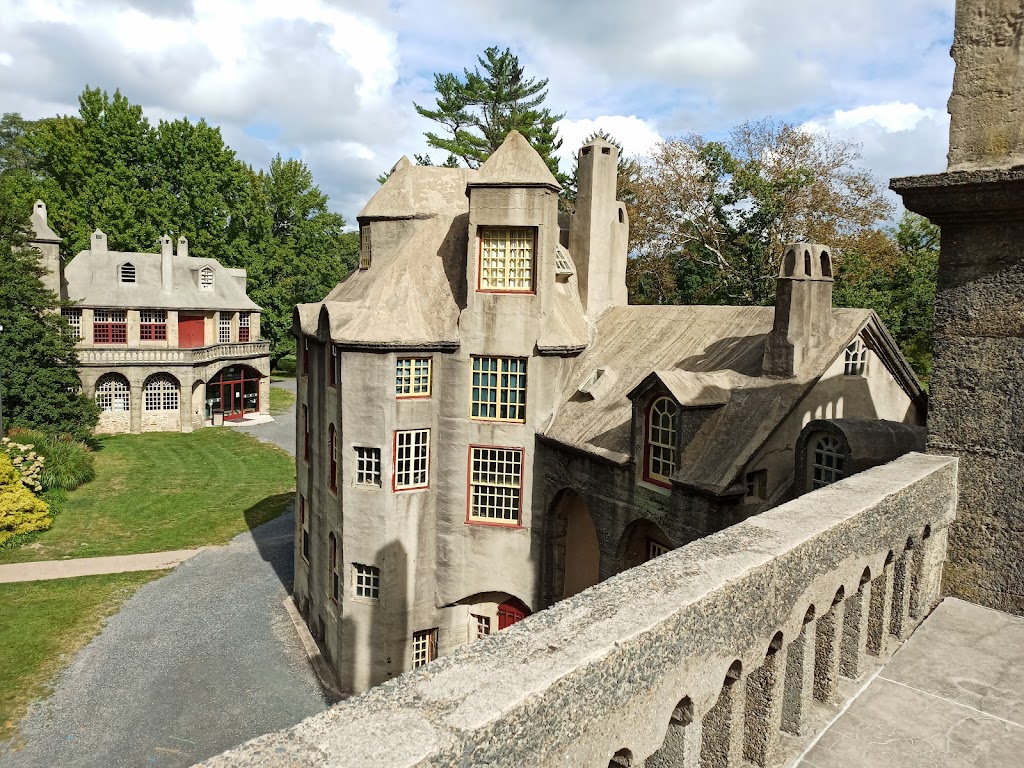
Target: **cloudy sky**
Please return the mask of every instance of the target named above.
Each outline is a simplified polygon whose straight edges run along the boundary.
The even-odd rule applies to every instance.
[[[416,114],[412,102],[432,106],[433,72],[462,72],[490,44],[513,49],[530,76],[550,78],[548,106],[567,115],[559,126],[567,156],[597,126],[618,137],[629,153],[642,154],[660,139],[696,131],[720,136],[744,120],[772,116],[862,144],[863,164],[881,178],[944,169],[948,124],[945,108],[952,77],[951,44],[954,0],[741,0],[517,0],[511,3],[483,0],[0,0],[0,110],[30,118],[77,112],[77,97],[85,85],[121,91],[153,120],[186,116],[221,126],[226,142],[247,162],[264,167],[275,153],[302,158],[348,222],[378,185],[374,179],[404,154],[427,151],[422,134],[434,125]]]

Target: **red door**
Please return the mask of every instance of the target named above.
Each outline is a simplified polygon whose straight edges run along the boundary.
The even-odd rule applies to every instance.
[[[197,348],[205,346],[205,321],[203,315],[191,315],[179,313],[178,326],[179,348]]]
[[[523,603],[513,597],[508,602],[500,604],[497,609],[498,627],[499,631],[524,619],[530,612]]]

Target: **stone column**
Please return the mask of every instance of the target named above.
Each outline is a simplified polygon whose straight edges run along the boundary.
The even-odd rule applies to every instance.
[[[134,434],[142,433],[142,417],[144,405],[144,385],[145,377],[133,370],[129,370],[128,377],[130,388],[130,432]]]
[[[923,539],[919,548],[920,556],[917,585],[912,595],[911,615],[916,618],[924,618],[939,600],[941,589],[941,575],[946,553],[946,545],[947,529],[942,529]]]
[[[866,645],[867,652],[874,656],[879,656],[884,652],[889,630],[893,581],[893,562],[887,562],[883,568],[882,573],[871,582],[871,587]]]
[[[661,748],[645,761],[645,768],[701,768],[700,755],[702,740],[702,721],[694,718],[692,705],[688,698],[679,703],[671,717],[668,730]]]
[[[700,764],[701,768],[737,768],[742,767],[744,734],[744,682],[741,677],[727,676],[716,704],[704,715]]]
[[[192,396],[193,380],[191,375],[183,376],[179,379],[179,411],[180,431],[183,433],[190,433],[193,429],[193,417]]]
[[[913,549],[907,549],[896,558],[893,573],[892,605],[890,618],[889,633],[896,638],[903,638],[907,636],[911,627],[909,608],[911,593],[911,569],[913,554]]]
[[[772,648],[766,656],[764,664],[746,678],[746,692],[743,755],[744,759],[761,768],[765,768],[770,764],[779,741],[782,718],[783,693],[786,667],[786,649]]]
[[[814,679],[816,622],[812,616],[805,620],[800,634],[786,649],[786,668],[782,712],[782,730],[793,735],[801,736],[808,734],[808,717],[813,698]]]
[[[846,600],[844,608],[845,612],[840,653],[840,674],[849,679],[856,679],[862,674],[867,642],[869,617],[869,607],[871,600],[871,582],[865,579],[856,593]]]
[[[959,457],[957,517],[950,527],[944,587],[948,594],[1012,613],[1024,614],[1024,536],[1024,474],[1020,470],[1020,446],[1024,444],[1024,419],[1012,417],[1023,412],[1024,313],[1024,159],[1024,88],[1020,87],[1024,63],[1024,20],[1018,0],[958,0],[952,55],[957,65],[949,104],[951,119],[948,171],[939,174],[893,179],[890,186],[901,195],[907,208],[930,218],[941,227],[941,250],[935,308],[934,363],[930,392],[928,451]]]
[[[837,597],[829,611],[817,621],[815,638],[814,681],[813,691],[815,699],[826,703],[834,700],[837,692],[840,662],[840,648],[844,618],[844,605],[841,597]]]

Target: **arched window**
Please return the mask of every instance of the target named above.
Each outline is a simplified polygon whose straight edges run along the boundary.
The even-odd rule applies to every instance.
[[[156,374],[148,379],[144,386],[144,407],[146,411],[156,411],[179,410],[179,386],[177,381],[172,377],[166,374]]]
[[[843,445],[838,439],[830,435],[823,435],[813,442],[814,445],[810,468],[812,489],[820,488],[842,479],[845,475],[844,456]]]
[[[845,352],[844,375],[849,376],[864,376],[867,371],[868,350],[859,337],[848,345]]]
[[[206,290],[211,290],[214,285],[214,271],[211,267],[207,266],[200,269],[200,288]]]
[[[126,379],[118,374],[106,374],[97,381],[96,394],[96,401],[102,412],[128,412],[130,408],[130,388]]]
[[[677,419],[678,407],[671,398],[662,396],[653,400],[649,408],[645,444],[645,480],[670,488],[670,478],[676,467],[677,457],[676,441],[677,433]]]
[[[124,264],[120,266],[120,281],[126,283],[132,283],[136,282],[136,267],[128,261]]]
[[[330,466],[329,483],[331,490],[336,492],[338,485],[338,476],[337,435],[335,426],[332,423],[329,427],[328,445]]]

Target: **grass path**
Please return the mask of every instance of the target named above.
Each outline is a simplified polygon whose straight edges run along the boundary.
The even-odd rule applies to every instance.
[[[30,702],[45,695],[49,684],[72,656],[100,631],[104,620],[115,612],[141,585],[165,574],[153,571],[64,579],[57,581],[0,584],[0,729],[0,742],[15,736],[15,726],[25,713]]]
[[[103,437],[96,453],[96,479],[68,495],[68,500],[51,528],[24,546],[0,551],[0,564],[74,557],[92,557],[183,549],[226,542],[239,533],[281,515],[293,497],[294,461],[284,452],[236,430],[209,428],[190,433],[155,433]]]

